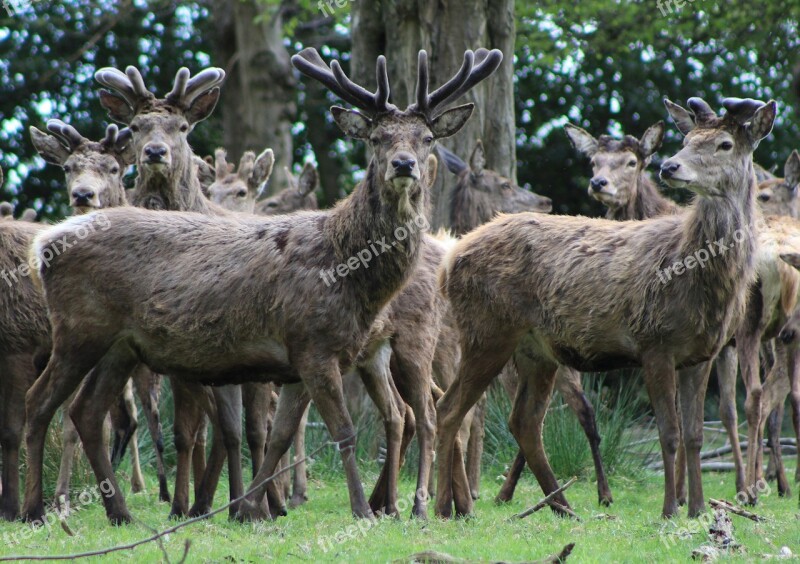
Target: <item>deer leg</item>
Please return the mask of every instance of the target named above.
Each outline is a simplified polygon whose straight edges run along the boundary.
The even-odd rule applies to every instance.
[[[479,399],[510,357],[515,345],[514,339],[497,339],[484,341],[462,350],[462,360],[459,367],[459,374],[437,404],[437,433],[439,437],[436,455],[438,467],[437,497],[435,507],[436,515],[446,518],[451,518],[454,503],[457,515],[471,514],[473,501],[471,497],[462,455],[462,448],[457,436],[463,420],[469,410]]]
[[[543,445],[542,434],[544,420],[550,401],[558,366],[551,362],[534,360],[523,353],[517,352],[514,357],[520,380],[509,421],[509,427],[521,448],[543,492],[548,495],[557,490],[559,486],[558,482],[549,464]],[[570,507],[563,493],[559,493],[553,500],[568,508]]]
[[[196,428],[193,439],[194,444],[191,455],[192,472],[194,479],[194,490],[195,496],[200,495],[201,477],[205,474],[208,426],[209,422],[206,415],[201,415]]]
[[[387,339],[368,352],[367,357],[358,364],[358,373],[370,397],[380,413],[384,423],[387,445],[386,456],[381,474],[369,502],[372,512],[388,515],[397,515],[397,484],[400,462],[400,451],[403,433],[405,406],[400,407],[390,384],[392,377],[390,369],[390,359],[393,351]]]
[[[291,508],[295,508],[303,504],[308,500],[307,491],[307,476],[305,456],[306,456],[305,443],[305,436],[310,404],[305,409],[294,438],[294,457],[293,461],[297,463],[293,470],[293,487],[292,496],[288,506]]]
[[[144,365],[140,365],[134,372],[133,380],[136,391],[141,403],[155,450],[159,488],[159,501],[170,502],[171,498],[166,478],[166,471],[163,457],[164,449],[162,427],[159,412],[159,405],[161,385],[161,376],[152,372]]]
[[[725,345],[720,352],[716,360],[716,369],[720,393],[719,411],[721,420],[726,430],[731,447],[735,468],[735,483],[737,492],[744,491],[745,473],[745,468],[740,445],[736,402],[737,360],[737,352],[735,347]]]
[[[173,393],[175,419],[174,420],[174,443],[177,456],[176,467],[175,490],[169,517],[174,518],[184,517],[188,513],[189,501],[190,473],[192,466],[192,456],[195,445],[195,438],[202,421],[205,419],[205,415],[197,402],[193,401],[192,397],[193,393],[192,389],[179,379],[170,377],[170,381]],[[195,479],[199,483],[201,474],[195,474]]]
[[[598,431],[594,409],[585,394],[582,386],[580,372],[561,365],[556,374],[555,387],[561,394],[567,404],[577,417],[583,429],[589,443],[596,474],[599,505],[609,506],[613,501],[612,494],[608,483],[603,464],[600,449],[601,438]]]
[[[250,451],[252,466],[252,476],[256,474],[263,462],[269,427],[269,415],[272,390],[272,385],[268,383],[244,383],[242,387],[242,405],[245,416],[246,439]]]
[[[782,448],[780,442],[782,425],[784,413],[784,406],[780,405],[769,414],[766,426],[767,434],[767,442],[770,448],[770,458],[765,477],[766,480],[775,479],[777,483],[779,497],[788,497],[792,494],[786,474],[781,452]]]
[[[711,368],[711,360],[681,371],[679,377],[681,418],[689,488],[688,517],[696,517],[702,513],[705,507],[703,495],[700,461],[700,454],[703,443],[704,404],[706,391]]]
[[[760,297],[760,292],[753,292],[747,306],[747,313],[744,321],[737,331],[736,336],[736,343],[742,377],[746,390],[745,411],[748,427],[748,447],[746,461],[746,475],[744,487],[748,503],[753,504],[757,502],[756,484],[763,479],[761,462],[762,420],[762,395],[763,391],[759,368],[759,346],[762,332],[754,318],[758,316],[756,312],[761,310]]]
[[[787,351],[787,367],[790,390],[789,398],[792,408],[792,421],[798,446],[800,446],[800,369],[800,352],[796,348],[792,348]],[[800,482],[800,456],[799,454],[795,477],[795,482]]]
[[[505,503],[512,500],[517,485],[526,464],[524,454],[519,450],[508,472],[499,492],[495,498],[495,503]],[[518,378],[516,370],[511,362],[503,367],[499,379],[510,401],[513,403],[518,386]]]
[[[474,407],[475,411],[470,428],[469,439],[467,445],[466,468],[470,490],[470,494],[475,501],[479,498],[481,467],[481,462],[483,450],[487,404],[487,397],[485,393]]]
[[[679,432],[679,438],[678,447],[676,452],[675,465],[675,481],[676,489],[675,493],[677,502],[679,507],[684,506],[687,501],[687,468],[686,451],[683,432],[682,421],[680,417],[678,418]],[[680,398],[676,397],[676,410],[680,411]],[[680,372],[676,373],[676,381],[680,381]],[[678,396],[680,395],[680,388],[678,388]]]
[[[770,414],[762,424],[768,428],[769,442],[771,450],[770,459],[774,469],[777,481],[779,495],[782,497],[790,495],[790,488],[783,463],[780,441],[780,433],[783,416],[783,409],[786,397],[790,390],[790,381],[787,372],[788,354],[787,347],[779,340],[775,340],[775,359],[763,384],[762,403],[763,412]],[[755,485],[758,492],[759,481]]]
[[[436,409],[433,397],[432,385],[433,379],[432,369],[436,343],[418,339],[416,333],[404,331],[397,334],[393,343],[392,365],[393,385],[401,397],[400,405],[408,404],[411,408],[406,410],[406,418],[400,452],[400,465],[402,466],[406,450],[416,431],[419,448],[419,462],[417,470],[417,481],[412,516],[421,519],[427,519],[428,514],[429,486],[434,455],[436,430]]]
[[[112,427],[114,431],[114,446],[112,450],[112,467],[116,470],[129,443],[131,448],[131,464],[132,468],[131,477],[132,492],[137,493],[143,491],[145,487],[139,459],[138,442],[138,412],[133,395],[133,387],[132,382],[129,378],[121,395],[112,407],[111,412]]]
[[[10,521],[15,520],[19,513],[19,451],[25,420],[25,392],[36,377],[36,371],[32,357],[28,355],[8,355],[0,360],[0,444],[2,448],[2,492],[0,496],[0,518]]]
[[[96,343],[82,343],[80,348],[73,348],[73,343],[62,343],[56,342],[47,366],[41,375],[33,384],[25,395],[25,405],[27,416],[26,446],[27,464],[25,485],[26,491],[22,511],[23,520],[40,523],[44,515],[42,484],[42,470],[45,441],[48,427],[58,408],[79,385],[88,372],[97,362],[105,350]]]
[[[676,408],[676,375],[674,367],[674,361],[671,356],[666,357],[656,354],[645,354],[643,358],[644,377],[647,390],[655,414],[664,465],[665,481],[665,491],[662,517],[669,518],[677,514],[678,508],[676,496],[675,469],[675,458],[681,433]]]
[[[55,503],[58,510],[67,514],[70,507],[70,483],[77,445],[80,439],[76,428],[68,414],[69,407],[74,399],[75,395],[74,392],[62,405],[62,443],[63,447],[57,483],[55,493]]]
[[[123,391],[133,368],[138,364],[138,359],[133,349],[126,342],[116,342],[92,371],[79,391],[69,410],[72,419],[83,443],[85,452],[103,494],[102,498],[109,521],[115,525],[129,523],[131,519],[120,488],[115,478],[106,443],[103,436],[103,422],[110,407]]]
[[[269,488],[271,497],[280,502],[280,494],[273,481],[265,483],[274,473],[282,456],[289,447],[306,410],[309,404],[310,399],[302,383],[296,383],[282,386],[264,461],[247,492],[247,497],[241,502],[236,518],[241,521],[252,520],[262,520],[270,517],[272,499],[267,505],[265,497]],[[281,507],[277,508],[285,514]]]

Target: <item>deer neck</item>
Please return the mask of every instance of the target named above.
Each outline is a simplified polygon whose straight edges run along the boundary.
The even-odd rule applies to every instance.
[[[191,162],[191,152],[187,155],[176,156],[177,160],[171,168],[163,173],[157,173],[142,166],[138,166],[139,173],[137,177],[131,203],[135,206],[151,209],[157,209],[171,211],[190,211],[208,214],[212,213],[207,200],[202,194],[198,177],[198,170],[196,165]]]
[[[658,216],[663,213],[669,204],[656,187],[654,183],[643,169],[637,177],[633,187],[632,196],[626,211],[626,217],[621,219],[631,219],[640,220]]]
[[[405,283],[418,258],[422,233],[427,226],[425,205],[427,200],[425,193],[428,189],[424,175],[410,191],[415,193],[415,197],[406,199],[404,195],[399,195],[392,185],[384,180],[372,159],[368,168],[366,177],[354,190],[351,196],[334,209],[326,227],[335,252],[334,266],[346,263],[354,257],[369,258],[368,269],[361,265],[338,282],[349,285],[368,309],[377,313]]]
[[[461,236],[490,220],[492,216],[486,197],[477,196],[475,192],[469,185],[468,175],[472,173],[467,172],[465,176],[459,181],[452,194],[451,209],[451,226],[455,235]]]

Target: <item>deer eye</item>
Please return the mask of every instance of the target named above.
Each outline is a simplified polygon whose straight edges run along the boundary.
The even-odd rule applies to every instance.
[[[183,134],[184,133],[188,132],[189,128],[188,124],[182,124],[180,128],[180,130]]]
[[[245,197],[247,193],[246,190],[242,189],[237,192],[237,197],[243,198]]]
[[[70,173],[72,169],[71,168],[69,165],[65,165],[64,164],[63,169],[65,173]]]
[[[275,208],[278,206],[277,202],[271,201],[269,202],[267,202],[266,206],[269,208]]]
[[[510,190],[511,188],[511,187],[510,183],[506,182],[507,183],[503,183],[501,187],[505,190]]]
[[[627,163],[627,166],[632,168],[635,167],[636,167],[637,161],[633,160]]]
[[[733,144],[732,143],[728,141],[723,141],[725,142],[720,143],[717,148],[719,150],[728,151],[732,149],[733,148]]]
[[[433,136],[429,135],[423,138],[423,142],[427,145],[428,145],[432,144],[434,140]]]
[[[135,133],[140,131],[140,129],[138,125],[133,125],[133,124],[129,126],[129,128],[130,130]]]
[[[118,167],[114,166],[115,167],[112,167],[110,172],[114,175],[118,174],[120,170]]]

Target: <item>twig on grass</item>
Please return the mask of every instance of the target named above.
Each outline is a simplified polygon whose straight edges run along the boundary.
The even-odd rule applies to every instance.
[[[751,520],[757,522],[762,522],[767,520],[763,517],[751,512],[734,505],[724,500],[716,500],[710,497],[709,504],[715,509],[723,509],[729,512]]]
[[[126,550],[130,550],[142,545],[152,542],[160,542],[161,538],[197,522],[205,520],[228,509],[232,505],[241,501],[247,497],[252,490],[260,488],[284,473],[316,455],[327,447],[341,444],[357,436],[358,430],[350,436],[338,441],[328,441],[306,456],[282,468],[250,489],[241,496],[213,511],[187,520],[144,539],[127,544],[81,553],[62,555],[22,555],[0,556],[0,561],[17,561],[24,560],[39,561],[62,560],[75,560],[95,556],[99,556]],[[184,548],[184,560],[189,548],[188,543]]]
[[[532,507],[512,517],[511,520],[516,519],[522,519],[538,511],[544,507],[550,504],[554,497],[568,488],[577,481],[577,476],[574,476],[563,485],[548,495]],[[562,510],[567,509],[561,505],[559,503],[557,508]]]

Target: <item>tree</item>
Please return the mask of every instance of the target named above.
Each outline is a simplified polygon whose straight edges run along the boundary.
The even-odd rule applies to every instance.
[[[386,54],[392,90],[392,101],[401,108],[414,99],[418,50],[425,49],[428,53],[432,87],[439,86],[457,71],[462,62],[464,51],[481,47],[501,49],[505,56],[502,66],[490,79],[468,93],[459,103],[472,102],[476,104],[473,117],[458,135],[443,142],[446,146],[465,159],[469,157],[478,139],[482,139],[486,150],[487,166],[509,177],[516,176],[513,82],[513,54],[515,31],[513,0],[465,0],[461,2],[429,2],[425,0],[382,0],[374,2],[356,2],[352,4],[352,73],[357,84],[374,85],[375,61],[378,55]],[[432,189],[432,227],[449,226],[449,204],[454,178],[440,165],[436,183]]]

